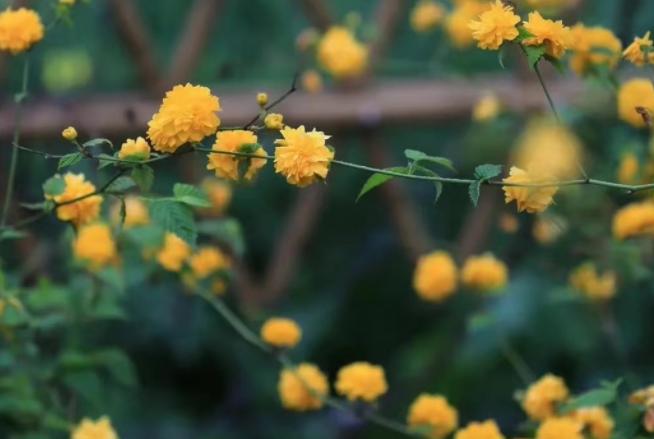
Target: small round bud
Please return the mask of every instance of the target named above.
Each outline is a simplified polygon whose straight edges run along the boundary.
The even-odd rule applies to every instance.
[[[284,127],[283,120],[283,115],[278,113],[270,113],[264,118],[264,123],[266,128],[272,130],[280,130]]]
[[[257,102],[260,107],[264,107],[268,102],[268,97],[267,93],[261,92],[257,94]]]
[[[75,128],[71,126],[68,127],[62,131],[62,136],[65,140],[72,141],[76,140],[78,135],[78,134]]]

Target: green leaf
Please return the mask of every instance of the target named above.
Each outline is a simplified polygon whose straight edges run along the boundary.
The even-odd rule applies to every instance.
[[[219,242],[226,244],[236,255],[242,256],[245,251],[245,241],[240,223],[236,220],[231,218],[223,219],[204,221],[198,224],[198,231],[203,234],[210,236]]]
[[[456,173],[456,171],[451,160],[443,157],[433,156],[428,155],[421,151],[410,149],[406,149],[404,152],[406,158],[416,163],[423,162],[429,162],[437,164],[446,168]]]
[[[527,56],[528,65],[533,70],[537,64],[546,53],[546,45],[540,45],[538,46],[523,46],[525,52]]]
[[[531,38],[534,36],[529,32],[522,26],[521,26],[519,27],[518,28],[519,34],[517,38],[513,41],[517,43],[519,43],[525,40],[526,39]]]
[[[188,206],[177,201],[166,199],[156,199],[150,201],[150,213],[153,223],[161,226],[164,230],[175,234],[193,246],[197,237],[197,231],[192,212]]]
[[[131,177],[136,183],[139,187],[142,192],[147,192],[151,189],[154,179],[154,170],[150,166],[144,165],[136,167],[132,170]]]
[[[111,149],[115,149],[113,144],[109,139],[103,138],[95,138],[87,141],[82,144],[83,147],[91,147],[98,146],[104,144],[105,144],[109,145]]]
[[[82,160],[83,156],[80,152],[76,152],[67,154],[60,158],[57,169],[60,170],[67,167],[76,165],[78,163]]]
[[[187,205],[195,207],[211,207],[211,204],[206,194],[200,189],[192,185],[180,183],[176,183],[173,189],[173,193],[176,200]]]
[[[374,173],[367,179],[359,193],[355,201],[358,202],[360,198],[375,188],[387,182],[396,176],[378,173]],[[391,167],[384,170],[404,174],[408,174],[409,172],[408,168],[404,167]]]
[[[121,176],[111,183],[111,184],[106,190],[107,193],[118,194],[122,194],[132,188],[136,186],[136,182],[130,177],[126,176]]]
[[[46,202],[42,201],[43,202],[25,203],[20,203],[20,206],[26,209],[33,210],[45,210],[46,206]]]
[[[618,389],[622,382],[622,378],[612,382],[603,382],[601,388],[592,390],[576,397],[562,406],[560,409],[562,415],[584,407],[605,406],[614,402],[618,396]]]
[[[65,190],[66,185],[64,180],[61,176],[57,174],[47,180],[43,185],[43,189],[45,194],[52,197],[62,194]]]
[[[109,166],[116,165],[117,163],[114,156],[108,154],[102,153],[97,156],[98,160],[99,160],[99,164],[98,168],[99,170]]]
[[[476,167],[474,171],[474,175],[476,179],[483,180],[488,180],[496,177],[501,174],[502,170],[502,165],[487,164],[483,164]]]
[[[9,240],[14,240],[21,239],[27,236],[27,233],[25,232],[9,228],[5,229],[0,230],[0,241]]]
[[[506,46],[502,45],[499,50],[498,53],[498,62],[502,69],[506,69],[504,61],[505,55],[505,47]]]
[[[435,186],[435,191],[436,189],[435,195],[434,204],[437,204],[442,194],[444,185],[443,184],[443,183],[439,181],[436,181],[434,182]]]
[[[469,196],[472,203],[475,207],[477,207],[480,194],[480,190],[482,182],[482,180],[476,180],[469,185]]]
[[[243,144],[238,148],[238,152],[247,154],[251,154],[255,153],[258,149],[262,147],[260,144],[256,143],[251,143],[247,144]]]
[[[132,362],[125,353],[117,349],[107,349],[92,354],[91,357],[93,359],[94,363],[105,368],[113,377],[116,381],[123,385],[130,387],[136,386],[138,381],[135,368]]]

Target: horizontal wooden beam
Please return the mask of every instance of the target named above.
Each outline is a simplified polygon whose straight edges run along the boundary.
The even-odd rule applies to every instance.
[[[282,112],[290,125],[300,124],[332,131],[410,122],[433,123],[467,118],[478,98],[488,91],[496,92],[506,108],[516,112],[527,112],[546,109],[546,102],[542,91],[537,82],[522,83],[505,77],[501,78],[479,78],[444,80],[415,80],[374,82],[362,88],[333,90],[318,94],[295,93],[279,106],[278,111]],[[145,95],[130,93],[106,95],[90,95],[68,100],[50,98],[34,99],[26,103],[23,135],[32,138],[51,138],[57,136],[64,127],[72,125],[85,135],[110,137],[144,134],[148,121],[161,102]],[[221,99],[223,126],[238,126],[252,118],[258,111],[255,96],[257,90],[237,91],[221,91],[219,86],[213,90]],[[550,81],[550,91],[557,104],[573,103],[582,97],[584,88],[580,81],[573,79]],[[0,106],[0,139],[8,139],[13,131],[14,117],[14,103],[5,100]]]

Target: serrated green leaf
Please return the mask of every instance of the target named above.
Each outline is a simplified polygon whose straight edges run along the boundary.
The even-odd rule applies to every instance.
[[[538,46],[523,46],[525,53],[527,57],[528,64],[531,69],[535,69],[537,64],[544,56],[546,52],[546,45],[540,45]]]
[[[518,29],[519,34],[514,41],[513,39],[514,42],[519,43],[526,39],[531,38],[534,36],[529,32],[522,26],[518,27]]]
[[[64,179],[59,175],[55,175],[47,180],[43,185],[43,188],[45,195],[53,197],[62,194],[65,190],[66,185]]]
[[[131,177],[136,183],[139,187],[142,192],[148,192],[151,188],[154,181],[154,170],[150,166],[144,165],[134,167],[131,173]]]
[[[358,202],[360,198],[372,190],[394,178],[395,176],[384,174],[379,173],[375,173],[370,176],[365,182],[356,199],[356,202]],[[384,170],[404,174],[408,174],[409,170],[405,167],[391,167]]]
[[[480,190],[482,182],[481,180],[476,180],[469,185],[469,196],[472,203],[475,207],[477,207],[480,194]]]
[[[105,144],[109,145],[111,149],[114,149],[113,143],[108,139],[104,138],[95,138],[87,141],[82,144],[83,147],[91,147],[98,146],[104,144]]]
[[[247,154],[251,154],[255,153],[258,149],[262,147],[260,144],[256,143],[247,143],[249,144],[245,144],[241,145],[238,149],[238,152]]]
[[[60,158],[57,169],[60,170],[67,167],[74,166],[82,160],[83,156],[80,152],[75,152],[67,154]]]
[[[188,206],[177,201],[166,199],[155,200],[149,202],[151,219],[153,223],[158,225],[167,231],[175,234],[193,246],[197,237],[197,231],[192,212]]]
[[[414,161],[418,161],[426,157],[428,155],[421,151],[410,149],[405,149],[404,152],[405,157],[410,160]]]
[[[211,207],[211,203],[205,193],[200,189],[192,185],[181,183],[176,183],[173,188],[173,193],[176,200],[189,206],[206,208],[207,207]]]
[[[444,167],[456,173],[456,171],[451,160],[443,157],[433,156],[428,155],[421,151],[410,149],[406,149],[404,152],[406,158],[412,161],[416,164],[422,162],[429,162],[437,164]]]
[[[502,165],[488,164],[483,164],[476,167],[474,171],[474,175],[476,179],[483,180],[488,180],[496,177],[501,174],[503,166]]]
[[[603,406],[609,405],[615,401],[618,395],[618,389],[622,382],[622,378],[613,382],[607,382],[603,383],[601,388],[592,390],[576,397],[570,401],[561,406],[560,411],[563,414],[571,412],[584,407]]]
[[[132,188],[136,187],[136,183],[131,177],[125,176],[121,176],[111,183],[111,184],[106,190],[107,193],[118,194],[122,194]]]

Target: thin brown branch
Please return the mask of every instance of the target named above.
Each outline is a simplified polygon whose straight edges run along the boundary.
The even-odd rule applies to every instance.
[[[330,27],[333,21],[326,3],[322,0],[298,0],[303,9],[306,16],[310,23],[319,30],[324,31]]]
[[[407,4],[406,2],[399,0],[381,0],[377,8],[376,15],[377,38],[371,46],[370,53],[371,66],[378,62],[385,54],[389,45],[393,39],[398,26],[400,22]]]
[[[468,257],[482,251],[486,246],[486,242],[494,221],[496,217],[499,198],[500,194],[496,191],[484,191],[482,188],[483,193],[479,200],[478,206],[470,211],[463,225],[459,234],[458,255],[462,261]]]

